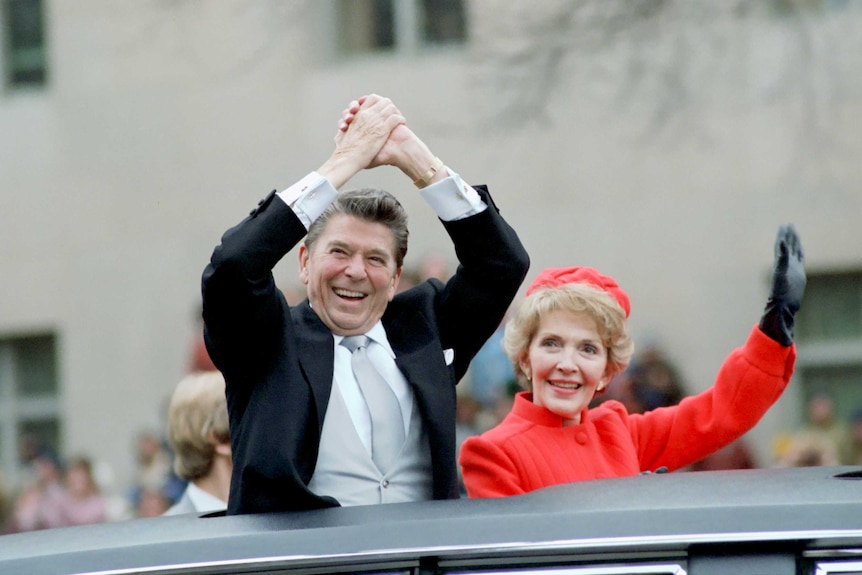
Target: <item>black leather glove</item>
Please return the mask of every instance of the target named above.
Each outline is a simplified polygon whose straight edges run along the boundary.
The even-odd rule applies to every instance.
[[[759,325],[761,330],[772,339],[785,346],[792,346],[794,339],[794,315],[800,308],[806,284],[806,276],[804,266],[804,258],[800,240],[792,224],[780,226],[775,244],[775,258],[770,296]]]

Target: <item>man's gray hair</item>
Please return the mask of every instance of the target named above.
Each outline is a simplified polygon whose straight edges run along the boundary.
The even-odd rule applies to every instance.
[[[394,240],[393,250],[397,268],[402,268],[407,251],[409,235],[406,212],[398,200],[390,193],[383,190],[372,188],[364,188],[339,193],[335,201],[311,224],[304,242],[309,251],[323,232],[330,218],[335,215],[340,214],[351,216],[369,222],[384,224],[391,232]]]

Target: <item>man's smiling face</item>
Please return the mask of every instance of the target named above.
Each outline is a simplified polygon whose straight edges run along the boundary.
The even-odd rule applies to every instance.
[[[310,248],[301,244],[299,253],[300,279],[307,287],[308,299],[315,312],[333,333],[346,336],[364,334],[379,321],[395,293],[401,271],[396,265],[394,235],[384,224],[366,221],[352,216],[341,214],[332,217],[321,234]]]

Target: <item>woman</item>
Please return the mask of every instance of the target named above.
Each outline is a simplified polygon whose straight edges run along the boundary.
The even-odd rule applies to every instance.
[[[737,439],[754,426],[784,390],[792,374],[795,357],[792,320],[801,303],[805,280],[801,245],[792,224],[780,228],[776,242],[771,294],[760,324],[752,330],[745,344],[731,353],[725,361],[712,388],[696,396],[683,399],[678,405],[632,415],[617,401],[608,401],[593,409],[587,409],[594,396],[606,389],[614,375],[626,369],[634,348],[626,323],[630,310],[629,298],[613,279],[587,267],[545,269],[527,289],[526,297],[507,325],[503,344],[521,383],[528,391],[517,394],[511,413],[497,427],[464,442],[459,459],[469,497],[495,497],[519,494],[551,485],[587,479],[627,476],[663,468],[671,471],[687,466]]]
[[[187,513],[207,513],[225,510],[227,505],[231,476],[233,470],[229,424],[225,393],[225,380],[221,373],[213,370],[189,374],[179,382],[171,398],[168,410],[168,440],[174,452],[174,470],[181,479],[188,481],[186,489],[178,501],[166,511],[165,516]]]

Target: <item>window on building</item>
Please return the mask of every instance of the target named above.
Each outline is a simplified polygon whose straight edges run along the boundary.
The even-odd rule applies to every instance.
[[[394,9],[392,0],[340,0],[338,8],[338,26],[342,51],[349,53],[391,49],[395,44],[395,26],[393,16]]]
[[[467,32],[465,9],[463,0],[337,0],[337,23],[339,32],[340,52],[348,54],[387,51],[409,52],[428,47],[461,43],[465,41]]]
[[[56,338],[52,333],[0,338],[0,465],[7,477],[17,478],[22,456],[26,457],[26,451],[46,446],[55,452],[60,452],[61,430]]]
[[[42,0],[0,0],[0,22],[3,26],[2,36],[4,40],[3,45],[5,79],[6,85],[11,88],[38,86],[45,85],[47,78],[47,72],[43,4]]]
[[[422,39],[425,44],[434,45],[456,43],[463,42],[466,38],[466,23],[465,8],[462,0],[421,0],[421,21]]]
[[[862,271],[823,274],[809,274],[803,305],[797,317],[796,337],[798,342],[798,356],[796,373],[803,387],[806,401],[815,394],[825,392],[832,397],[837,415],[846,421],[857,411],[862,410]]]

